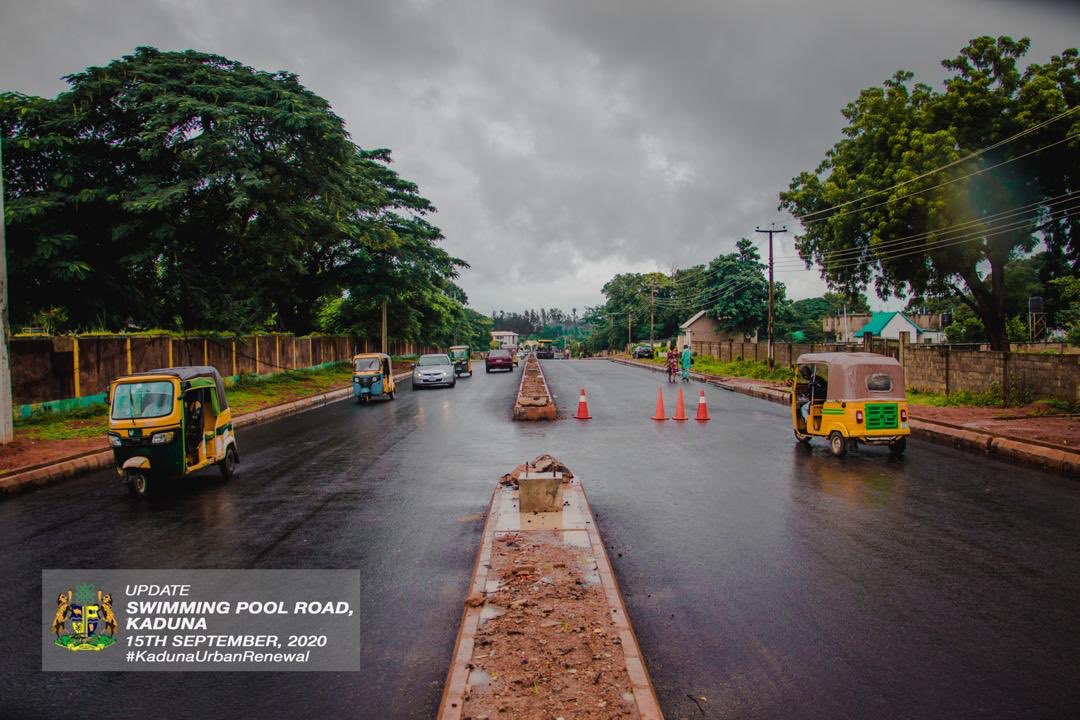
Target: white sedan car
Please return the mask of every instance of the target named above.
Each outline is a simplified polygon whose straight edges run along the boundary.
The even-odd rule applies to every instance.
[[[445,386],[453,388],[456,384],[456,378],[453,364],[447,354],[425,354],[420,356],[413,371],[412,389],[416,390],[423,386]]]

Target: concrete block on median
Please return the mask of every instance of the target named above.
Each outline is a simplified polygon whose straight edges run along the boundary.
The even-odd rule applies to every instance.
[[[563,477],[559,472],[551,473],[524,473],[518,478],[520,513],[537,512],[557,512],[562,510],[562,496],[561,489]]]

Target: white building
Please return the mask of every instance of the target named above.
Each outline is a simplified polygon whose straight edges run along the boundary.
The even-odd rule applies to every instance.
[[[863,336],[868,334],[878,338],[897,340],[901,332],[909,332],[910,342],[923,344],[944,342],[944,332],[925,329],[921,327],[901,312],[875,312],[864,326],[854,334],[855,340],[860,340]]]
[[[493,340],[498,343],[499,348],[516,348],[518,345],[518,333],[510,331],[492,331],[491,334]]]

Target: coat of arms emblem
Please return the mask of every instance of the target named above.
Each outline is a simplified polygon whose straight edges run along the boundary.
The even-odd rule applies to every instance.
[[[118,626],[117,620],[112,608],[112,596],[96,588],[91,584],[80,584],[75,586],[74,592],[70,589],[59,594],[57,598],[57,607],[52,624],[52,629],[56,636],[55,645],[73,651],[99,651],[115,643]]]

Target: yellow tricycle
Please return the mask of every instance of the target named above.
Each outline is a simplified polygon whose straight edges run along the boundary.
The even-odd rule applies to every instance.
[[[806,353],[797,358],[791,405],[791,413],[795,437],[801,443],[808,443],[814,437],[828,437],[830,451],[837,457],[843,456],[851,444],[886,445],[895,456],[905,452],[907,437],[910,433],[903,370],[898,361],[891,357],[865,352],[840,353]]]
[[[108,397],[110,406],[108,440],[113,452],[116,471],[126,481],[133,495],[145,498],[159,482],[181,477],[216,464],[223,479],[234,476],[239,459],[231,414],[221,376],[214,367],[194,366],[162,369],[118,377],[110,384]]]
[[[382,353],[366,353],[353,356],[353,372],[352,383],[355,397],[358,403],[367,403],[373,398],[384,398],[390,400],[394,399],[396,389],[392,369],[392,362],[390,356]]]
[[[453,364],[456,377],[460,377],[466,374],[470,377],[472,376],[472,361],[470,348],[467,346],[451,346],[448,353]]]

